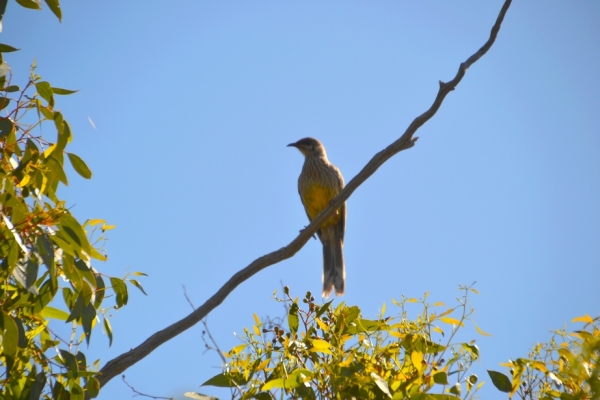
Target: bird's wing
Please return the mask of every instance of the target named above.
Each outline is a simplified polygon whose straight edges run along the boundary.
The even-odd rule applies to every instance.
[[[341,238],[343,245],[344,239],[345,228],[346,216],[346,203],[344,203],[340,208],[339,210],[341,215],[339,220],[337,224],[336,225],[336,230],[338,230],[339,237]]]
[[[303,204],[305,211],[306,214],[309,220],[309,222],[312,222],[311,216],[309,214],[308,209],[309,207],[305,203],[304,199],[302,195],[299,190],[301,200]],[[321,229],[318,229],[316,233],[321,241]]]

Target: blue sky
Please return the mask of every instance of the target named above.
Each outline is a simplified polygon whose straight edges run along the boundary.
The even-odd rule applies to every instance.
[[[74,132],[73,151],[85,159],[95,175],[90,182],[71,175],[70,187],[62,192],[78,219],[103,218],[116,226],[106,246],[110,260],[94,267],[114,276],[137,270],[150,274],[142,280],[149,297],[132,288],[129,306],[113,314],[114,342],[111,348],[99,328],[93,334],[88,359],[101,358],[101,365],[191,312],[181,285],[198,307],[233,274],[261,255],[287,245],[307,222],[295,187],[303,156],[285,145],[308,135],[320,139],[348,182],[374,154],[400,136],[412,119],[427,109],[437,93],[438,81],[453,78],[459,65],[483,44],[503,2],[343,1],[268,2],[259,0],[222,2],[64,2],[62,24],[48,11],[27,11],[11,1],[4,18],[0,41],[23,49],[5,56],[13,71],[13,83],[24,84],[31,61],[37,59],[37,72],[54,86],[81,90],[75,95],[57,99]],[[600,112],[600,25],[600,2],[514,2],[492,50],[473,66],[433,119],[418,131],[418,145],[390,160],[349,199],[346,237],[347,293],[342,300],[362,308],[365,317],[374,317],[385,301],[391,314],[391,298],[430,296],[430,300],[453,304],[459,284],[476,283],[480,295],[472,299],[478,325],[493,336],[484,338],[468,327],[464,339],[476,339],[483,355],[474,372],[488,382],[480,394],[487,399],[506,398],[493,388],[485,369],[503,369],[497,363],[526,354],[530,348],[578,315],[600,313]],[[270,298],[282,281],[299,297],[309,290],[321,293],[321,245],[312,239],[295,257],[268,268],[241,285],[208,319],[211,331],[224,350],[239,343],[233,333],[253,324],[252,314],[279,316],[282,308]],[[204,352],[200,325],[171,340],[126,372],[127,380],[139,390],[153,395],[180,397],[187,390],[228,397],[226,392],[197,386],[220,370],[217,354]],[[116,377],[103,390],[99,399],[128,398],[134,394]]]

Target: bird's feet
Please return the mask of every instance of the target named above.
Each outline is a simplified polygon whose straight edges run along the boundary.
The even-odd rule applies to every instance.
[[[301,233],[306,229],[306,225],[305,228],[300,230],[299,232]],[[312,238],[316,240],[316,237],[314,233],[312,236]]]

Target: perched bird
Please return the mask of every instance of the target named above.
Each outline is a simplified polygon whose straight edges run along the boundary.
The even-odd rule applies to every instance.
[[[308,137],[287,145],[291,147],[295,147],[306,157],[298,181],[298,190],[307,215],[310,221],[317,217],[322,210],[328,206],[330,202],[344,187],[343,177],[339,169],[329,162],[324,146],[316,139]],[[327,298],[334,288],[336,295],[343,295],[345,288],[345,270],[343,254],[343,248],[346,214],[346,208],[345,203],[323,223],[317,233],[319,238],[323,245],[323,296]]]

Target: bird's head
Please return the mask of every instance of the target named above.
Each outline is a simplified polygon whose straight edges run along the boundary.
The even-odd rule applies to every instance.
[[[321,142],[316,139],[309,137],[298,140],[297,142],[288,144],[287,147],[296,147],[304,156],[315,155],[325,155],[325,151],[324,147]]]

